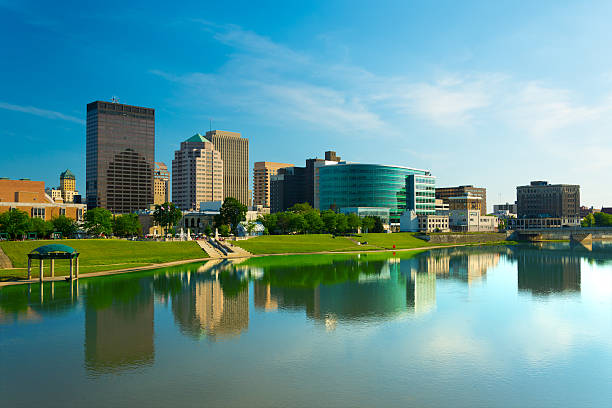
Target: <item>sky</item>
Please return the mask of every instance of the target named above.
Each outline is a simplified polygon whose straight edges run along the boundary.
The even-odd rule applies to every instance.
[[[59,173],[68,167],[77,177],[77,187],[84,193],[86,103],[116,97],[123,103],[156,109],[156,160],[169,164],[179,143],[197,132],[217,129],[241,132],[250,142],[250,169],[255,161],[273,161],[304,165],[306,158],[323,157],[325,150],[335,150],[345,161],[392,164],[432,170],[438,186],[471,185],[488,188],[488,205],[516,200],[516,187],[537,180],[581,185],[581,203],[590,207],[612,206],[612,9],[611,1],[481,1],[352,1],[114,2],[47,2],[0,0],[0,177],[42,179],[49,186],[59,185]]]

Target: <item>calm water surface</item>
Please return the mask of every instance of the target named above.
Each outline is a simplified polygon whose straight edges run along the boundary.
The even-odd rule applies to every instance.
[[[78,284],[61,283],[0,288],[0,406],[149,406],[252,406],[355,407],[359,406],[548,407],[612,407],[612,245],[598,243],[588,248],[563,243],[540,246],[521,246],[443,249],[417,253],[300,256],[254,258],[241,263],[211,262],[112,277],[82,279]]]

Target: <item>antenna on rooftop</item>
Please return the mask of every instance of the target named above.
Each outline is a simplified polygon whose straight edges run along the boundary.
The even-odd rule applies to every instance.
[[[115,96],[112,96],[111,98],[111,102],[114,103],[119,103],[119,98]]]

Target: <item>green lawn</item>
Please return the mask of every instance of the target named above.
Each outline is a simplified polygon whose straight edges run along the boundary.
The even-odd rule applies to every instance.
[[[392,249],[393,245],[398,249],[425,247],[432,246],[425,241],[416,238],[409,233],[382,234],[363,234],[353,237],[338,237],[334,238],[328,234],[286,235],[274,235],[262,236],[235,242],[236,245],[254,254],[302,253],[307,253],[329,251],[357,251],[381,249]],[[357,245],[357,241],[362,242],[367,241],[369,245]]]
[[[179,242],[130,241],[109,239],[107,240],[65,240],[43,241],[25,241],[21,242],[7,241],[0,242],[0,247],[11,260],[15,269],[0,269],[0,280],[6,280],[16,278],[24,278],[27,274],[27,253],[40,246],[52,243],[63,244],[73,247],[81,254],[79,258],[80,266],[80,273],[106,271],[190,259],[206,258],[207,254],[193,241]],[[55,276],[68,275],[68,261],[58,259],[55,263]],[[38,277],[38,265],[36,262],[33,266],[33,276]],[[49,262],[45,262],[45,276],[49,276]]]
[[[355,251],[371,249],[377,249],[370,246],[361,246],[347,237],[338,237],[334,238],[328,234],[307,234],[305,235],[270,235],[257,237],[246,240],[233,242],[236,245],[254,254],[304,253],[320,252],[327,251]]]
[[[395,249],[408,249],[432,246],[434,244],[430,244],[426,241],[415,237],[415,233],[402,232],[400,233],[394,233],[390,234],[386,233],[377,233],[361,234],[360,240],[365,241],[370,245],[386,249],[393,249],[393,245],[395,245]]]

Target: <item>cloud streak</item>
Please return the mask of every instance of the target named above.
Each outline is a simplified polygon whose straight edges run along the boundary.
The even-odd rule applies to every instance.
[[[58,120],[63,120],[72,122],[77,123],[83,125],[85,124],[85,120],[58,112],[34,107],[30,106],[23,106],[0,102],[0,109],[2,109],[19,112],[25,113],[49,119]]]

